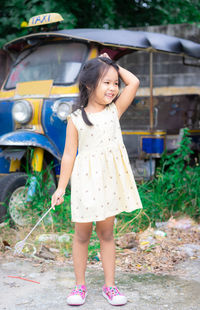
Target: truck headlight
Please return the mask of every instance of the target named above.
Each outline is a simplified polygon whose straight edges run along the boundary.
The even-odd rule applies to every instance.
[[[56,112],[59,119],[64,121],[65,120],[66,120],[68,115],[72,112],[72,106],[73,102],[69,101],[65,101],[61,99],[62,100],[57,100],[54,104],[53,111]]]
[[[32,115],[32,107],[30,103],[28,101],[24,100],[17,100],[19,101],[15,101],[15,102],[12,109],[12,115],[14,120],[19,123],[24,124],[28,123],[31,119]]]

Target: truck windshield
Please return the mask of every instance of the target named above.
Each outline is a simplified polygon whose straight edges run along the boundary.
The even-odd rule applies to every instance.
[[[75,43],[58,43],[43,45],[32,51],[28,50],[21,53],[16,61],[16,65],[14,65],[9,76],[7,81],[5,85],[5,89],[15,88],[17,83],[44,80],[53,80],[55,84],[70,84],[74,83],[80,70],[81,66],[84,61],[86,57],[87,51],[87,45],[80,43],[73,42]]]

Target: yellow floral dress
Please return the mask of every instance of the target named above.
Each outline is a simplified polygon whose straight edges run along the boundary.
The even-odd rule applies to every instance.
[[[71,177],[71,213],[73,222],[86,222],[101,221],[124,211],[129,212],[143,207],[138,193],[126,149],[123,142],[119,120],[116,105],[113,103],[105,107],[103,111],[95,113],[87,113],[89,119],[94,126],[88,126],[83,120],[80,109],[68,116],[72,121],[77,129],[78,133],[78,154],[75,161]]]

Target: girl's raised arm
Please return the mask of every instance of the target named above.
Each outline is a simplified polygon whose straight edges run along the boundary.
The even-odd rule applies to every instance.
[[[61,167],[60,176],[57,189],[53,195],[52,198],[52,205],[58,205],[62,203],[64,201],[63,196],[65,194],[65,190],[69,181],[72,171],[77,152],[78,144],[78,132],[71,119],[69,119],[67,126],[66,132],[66,136],[65,147],[63,155],[61,162]]]
[[[126,111],[128,107],[132,102],[135,97],[136,93],[140,83],[138,78],[133,74],[129,71],[125,69],[118,65],[119,69],[119,74],[121,78],[125,85],[125,86],[122,92],[119,97],[116,101],[115,103],[118,111],[119,118],[120,118],[122,114]]]

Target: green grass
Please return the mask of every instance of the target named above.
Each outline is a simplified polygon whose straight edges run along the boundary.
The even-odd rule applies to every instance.
[[[172,216],[187,215],[197,221],[200,219],[200,171],[199,160],[196,160],[196,164],[192,166],[190,164],[193,153],[190,147],[191,143],[191,140],[188,135],[188,130],[184,128],[182,139],[178,148],[171,154],[163,153],[160,164],[156,172],[156,177],[152,180],[139,184],[138,187],[139,192],[143,205],[143,210],[138,217],[130,222],[135,217],[138,211],[128,214],[121,214],[117,216],[122,226],[124,223],[131,222],[128,226],[129,229],[135,231],[143,230],[150,225],[154,226],[157,221],[166,221]]]
[[[153,180],[148,181],[138,184],[138,189],[143,205],[143,209],[128,213],[122,213],[116,216],[117,223],[114,227],[115,236],[119,236],[127,232],[133,231],[136,232],[143,230],[150,226],[154,226],[157,221],[166,221],[172,216],[188,215],[197,221],[200,219],[200,168],[199,164],[191,166],[190,163],[192,152],[190,147],[191,141],[188,135],[188,130],[184,128],[183,137],[177,150],[171,154],[163,154],[161,160],[160,165],[157,169],[156,176]],[[27,217],[31,207],[32,214],[36,215],[35,220],[33,216],[33,223],[50,207],[51,201],[51,196],[49,192],[52,186],[51,169],[48,169],[39,173],[35,174],[37,181],[36,195],[33,198],[31,205],[27,206]],[[70,234],[74,234],[74,225],[71,221],[70,202],[70,189],[67,188],[63,204],[57,206],[55,210],[51,212],[52,217],[52,221],[50,225],[43,225],[45,232],[66,232]],[[97,257],[100,250],[99,242],[94,228],[92,234],[91,241],[89,247],[89,259]],[[29,179],[27,184],[29,184],[32,174],[29,172]],[[45,183],[43,181],[45,174]]]

